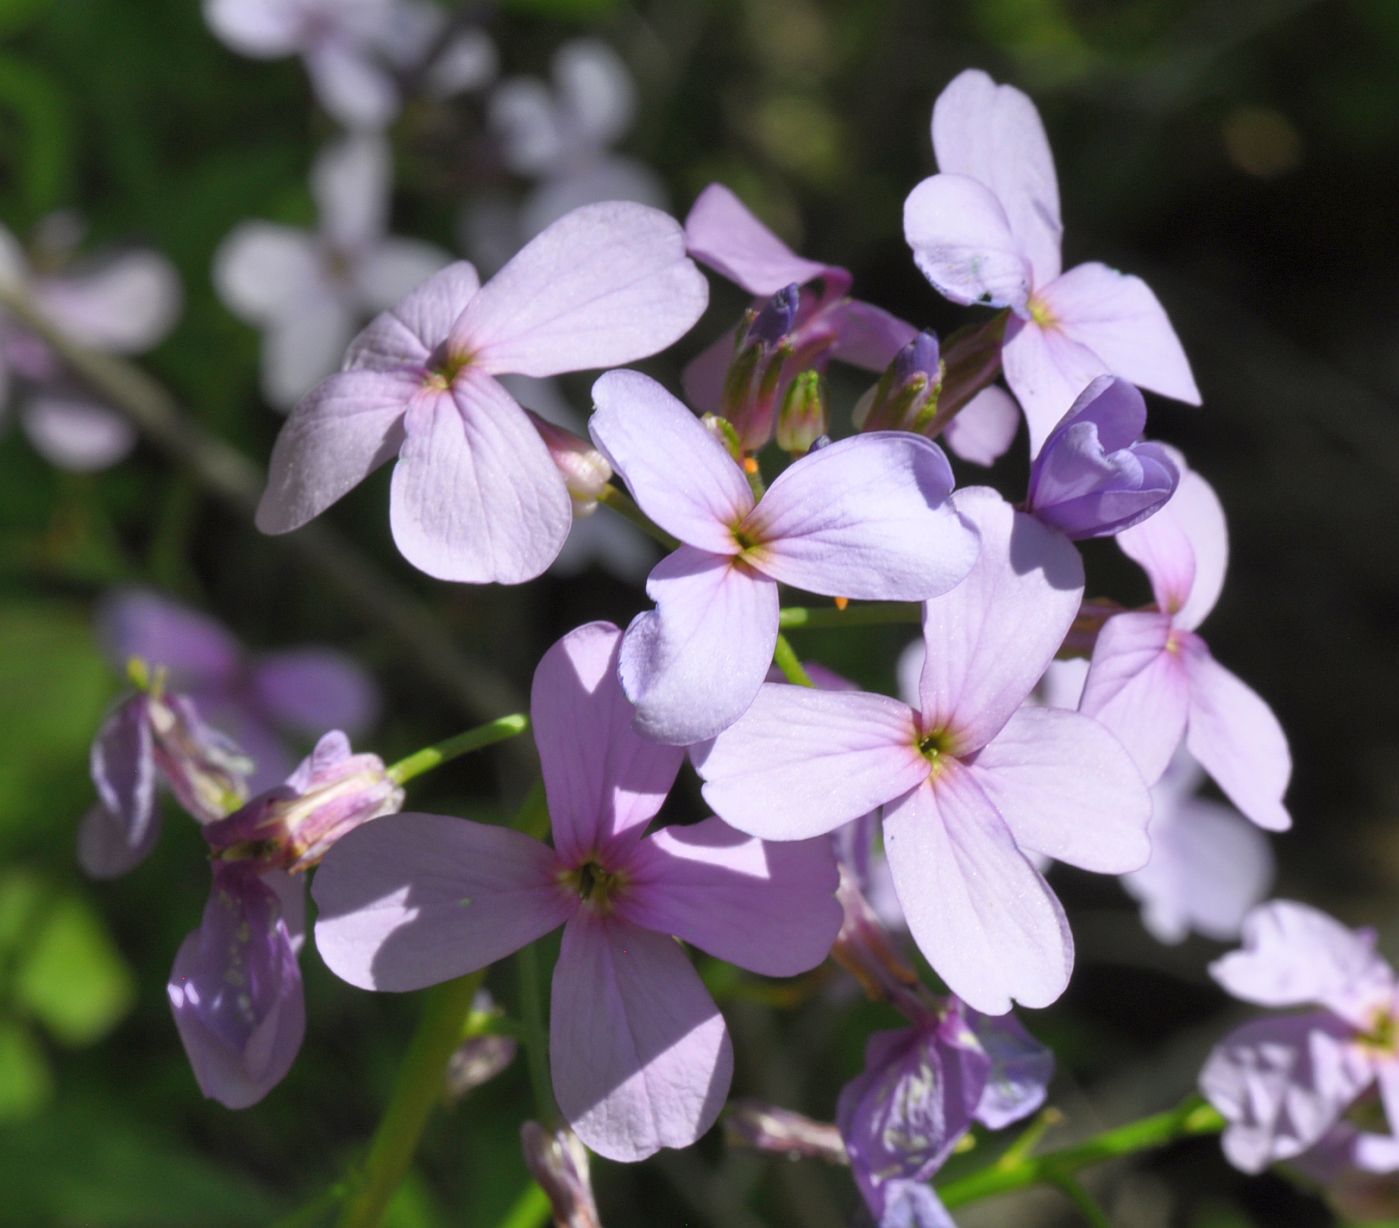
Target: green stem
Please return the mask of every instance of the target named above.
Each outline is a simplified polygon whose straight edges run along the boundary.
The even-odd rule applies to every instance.
[[[795,651],[786,637],[779,633],[774,650],[774,661],[790,683],[807,687],[814,687],[815,683],[805,669]]]
[[[550,1221],[554,1212],[548,1196],[537,1183],[531,1182],[497,1225],[497,1228],[539,1228]]]
[[[607,485],[597,497],[597,502],[619,513],[668,550],[673,550],[679,547],[681,542],[652,522],[630,496],[618,486]]]
[[[512,714],[465,731],[443,741],[422,749],[398,761],[388,768],[388,776],[397,783],[402,784],[456,757],[514,737],[525,732],[530,726],[529,718],[522,714]]]
[[[950,1209],[996,1195],[1040,1184],[1054,1185],[1075,1196],[1066,1184],[1077,1170],[1114,1158],[1160,1147],[1183,1138],[1219,1133],[1226,1123],[1218,1112],[1198,1096],[1191,1096],[1175,1108],[1105,1132],[1084,1142],[1034,1157],[1022,1156],[1005,1165],[1002,1161],[937,1188],[938,1197]]]
[[[821,629],[896,624],[918,624],[922,617],[922,605],[914,602],[883,602],[855,606],[820,608],[788,607],[780,610],[779,627],[783,629]]]
[[[1076,1178],[1065,1175],[1054,1179],[1053,1184],[1073,1202],[1087,1222],[1094,1228],[1113,1228],[1106,1213],[1083,1185]]]
[[[340,1228],[373,1228],[381,1223],[390,1200],[407,1172],[431,1112],[441,1099],[447,1066],[461,1039],[463,1024],[470,1012],[473,1000],[486,974],[484,969],[434,987],[428,992],[423,1013],[400,1070],[393,1095],[374,1135],[362,1169],[350,1179],[339,1223]]]
[[[521,1037],[525,1045],[526,1059],[538,1120],[547,1128],[552,1128],[559,1116],[552,1089],[548,1053],[548,1037],[543,1008],[540,984],[540,970],[536,944],[532,943],[520,949],[516,957],[520,989]]]

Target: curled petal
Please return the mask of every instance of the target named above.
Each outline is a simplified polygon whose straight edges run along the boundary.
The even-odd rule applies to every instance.
[[[91,776],[98,793],[99,805],[85,818],[79,841],[79,856],[84,869],[95,878],[115,877],[135,867],[152,848],[157,832],[156,766],[148,703],[145,695],[137,695],[121,704],[104,721],[93,743],[90,759]]]

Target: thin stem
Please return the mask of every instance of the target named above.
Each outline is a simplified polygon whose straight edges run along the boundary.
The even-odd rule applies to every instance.
[[[1106,1213],[1084,1186],[1074,1177],[1063,1175],[1053,1179],[1052,1184],[1067,1196],[1075,1205],[1088,1223],[1094,1228],[1113,1228]]]
[[[807,687],[815,687],[815,683],[805,669],[795,651],[785,636],[779,632],[774,651],[774,661],[790,683]]]
[[[521,948],[516,957],[520,991],[521,1038],[525,1046],[527,1066],[538,1120],[547,1128],[552,1128],[559,1116],[552,1089],[548,1053],[548,1037],[543,1008],[538,955],[535,942]]]
[[[597,502],[622,515],[668,550],[673,550],[679,547],[681,543],[650,520],[630,496],[618,486],[607,485],[597,497]]]
[[[1080,1169],[1111,1159],[1163,1146],[1183,1138],[1219,1133],[1226,1123],[1220,1114],[1198,1096],[1191,1096],[1175,1108],[1111,1130],[1080,1143],[1036,1157],[1027,1156],[1011,1166],[994,1165],[936,1188],[940,1199],[950,1209],[995,1195],[1039,1184],[1064,1186],[1064,1180]]]
[[[537,1183],[531,1182],[501,1220],[497,1223],[497,1228],[540,1228],[549,1221],[553,1213],[553,1209],[547,1194]]]
[[[523,714],[512,714],[463,732],[405,757],[388,768],[388,774],[397,784],[402,784],[437,767],[454,758],[522,734],[530,727],[529,718]]]
[[[483,969],[435,987],[428,992],[422,1016],[402,1064],[392,1096],[372,1140],[362,1169],[351,1177],[339,1222],[340,1228],[373,1228],[381,1223],[388,1204],[408,1170],[429,1117],[442,1096],[447,1066],[461,1039],[463,1023],[486,973]]]
[[[922,605],[914,602],[882,602],[842,607],[834,606],[827,608],[786,607],[779,611],[779,627],[783,629],[823,629],[895,624],[918,624],[922,617]]]

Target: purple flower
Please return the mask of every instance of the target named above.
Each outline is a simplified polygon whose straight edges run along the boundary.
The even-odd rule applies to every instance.
[[[131,871],[150,853],[161,827],[156,785],[163,780],[186,811],[200,823],[212,823],[240,805],[248,792],[247,778],[253,767],[233,743],[204,724],[190,699],[182,695],[153,690],[140,692],[121,702],[100,726],[91,750],[90,771],[99,800],[83,819],[78,838],[78,859],[85,872],[95,878],[114,878]]]
[[[1244,947],[1211,964],[1211,975],[1236,998],[1268,1007],[1313,1007],[1301,1013],[1261,1018],[1233,1031],[1211,1054],[1200,1076],[1201,1091],[1229,1123],[1221,1141],[1232,1164],[1247,1172],[1259,1172],[1269,1164],[1298,1157],[1325,1138],[1346,1111],[1368,1088],[1377,1085],[1391,1134],[1399,1137],[1399,991],[1392,968],[1375,951],[1374,931],[1348,929],[1319,910],[1292,901],[1273,901],[1254,910],[1243,923]],[[1399,1166],[1399,1152],[1392,1139],[1377,1138],[1369,1147],[1370,1162]]]
[[[1026,412],[1033,455],[1077,395],[1096,376],[1110,373],[1179,400],[1198,405],[1201,400],[1182,348],[1158,300],[1142,280],[1097,263],[1083,264],[1061,274],[1061,224],[1055,168],[1041,121],[1031,99],[1012,86],[998,85],[981,70],[966,70],[938,98],[932,117],[932,142],[941,172],[921,182],[906,200],[904,215],[905,233],[919,268],[939,292],[955,303],[1009,307],[1013,313],[1006,328],[1002,359],[1007,381]]]
[[[792,463],[758,501],[743,471],[723,445],[654,380],[635,372],[613,370],[596,381],[590,433],[647,515],[684,544],[651,571],[646,590],[658,609],[638,616],[627,631],[621,659],[622,682],[644,734],[672,744],[690,744],[716,734],[744,713],[767,673],[778,631],[778,582],[833,596],[916,601],[948,590],[966,575],[976,555],[975,537],[958,518],[947,499],[952,487],[951,467],[934,443],[903,433],[873,433],[831,444]]]
[[[180,309],[180,286],[174,269],[162,255],[140,249],[84,261],[74,255],[83,228],[72,214],[57,214],[45,219],[36,232],[37,265],[59,270],[44,274],[30,269],[20,245],[0,226],[0,280],[30,299],[41,314],[74,340],[91,349],[118,354],[141,353],[153,347],[169,332]],[[33,445],[52,465],[81,472],[103,469],[123,458],[134,446],[137,432],[124,415],[97,400],[66,373],[57,355],[43,341],[0,311],[0,412],[12,394],[19,403],[19,422]]]
[[[381,465],[396,457],[389,514],[394,539],[409,562],[439,579],[517,584],[538,575],[558,556],[572,520],[566,486],[527,415],[494,377],[509,372],[538,376],[621,363],[656,352],[684,333],[702,313],[708,294],[703,277],[684,254],[682,233],[674,220],[644,206],[613,202],[580,208],[547,228],[482,288],[470,264],[453,263],[368,326],[352,344],[343,371],[326,379],[299,404],[276,442],[257,522],[269,534],[293,530],[319,514]]]
[[[723,1017],[672,935],[717,957],[766,975],[797,975],[824,960],[840,923],[834,862],[826,840],[775,846],[741,836],[717,819],[642,835],[670,789],[684,751],[642,738],[616,676],[621,633],[609,623],[593,623],[571,632],[546,653],[534,675],[531,709],[554,833],[554,849],[515,831],[436,815],[406,814],[378,820],[352,833],[331,851],[315,880],[317,946],[330,968],[353,985],[384,990],[413,990],[484,967],[563,925],[562,950],[553,976],[550,1053],[556,1101],[587,1146],[612,1159],[633,1160],[693,1142],[714,1122],[727,1092],[733,1064]]]
[[[285,778],[292,765],[281,732],[316,737],[332,726],[356,735],[367,730],[377,717],[380,700],[375,682],[347,657],[326,648],[306,647],[252,655],[220,623],[150,590],[124,587],[108,593],[98,609],[98,638],[113,667],[123,669],[134,657],[163,672],[170,689],[190,696],[211,721],[247,751],[255,766],[250,785],[265,790]]]
[[[1168,501],[1178,485],[1180,474],[1164,446],[1139,441],[1146,419],[1146,407],[1139,391],[1125,380],[1100,375],[1089,384],[1050,433],[1032,465],[1025,509],[1073,540],[1114,535],[1148,518]]]
[[[968,576],[948,594],[926,603],[923,624],[926,649],[918,710],[883,696],[765,685],[745,715],[696,756],[706,799],[723,819],[753,835],[776,840],[814,837],[883,805],[885,849],[902,909],[917,944],[952,991],[982,1012],[1004,1014],[1013,998],[1032,1006],[1048,1005],[1065,989],[1072,962],[1072,940],[1060,902],[1026,855],[1035,851],[1096,872],[1120,873],[1140,867],[1148,857],[1149,794],[1119,742],[1099,724],[1075,712],[1021,706],[1073,624],[1082,592],[1082,566],[1074,546],[986,488],[959,491],[955,507],[980,532],[981,554]]]
[[[1183,736],[1191,752],[1245,817],[1268,830],[1286,830],[1292,822],[1282,800],[1292,768],[1286,738],[1271,709],[1254,691],[1216,662],[1196,629],[1213,607],[1222,587],[1229,550],[1223,511],[1211,486],[1172,452],[1181,483],[1167,505],[1148,520],[1117,535],[1118,546],[1149,573],[1158,611],[1123,613],[1109,618],[1097,637],[1080,709],[1104,723],[1121,739],[1149,783],[1160,778]]]
[[[318,233],[260,221],[243,222],[225,238],[215,255],[213,284],[232,312],[263,330],[262,371],[264,393],[269,402],[286,410],[315,383],[337,368],[346,347],[366,317],[392,306],[451,259],[434,245],[387,235],[387,211],[391,181],[390,152],[382,138],[352,135],[322,149],[312,170],[312,190],[321,216]]]

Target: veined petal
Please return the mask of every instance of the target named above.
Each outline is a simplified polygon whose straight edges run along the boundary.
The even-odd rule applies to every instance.
[[[716,817],[691,826],[665,828],[639,843],[626,867],[627,887],[617,900],[617,916],[645,929],[676,936],[716,957],[767,976],[791,976],[810,970],[824,960],[841,926],[842,909],[833,896],[839,879],[830,840],[820,839],[777,843],[758,840],[739,832]]]
[[[316,240],[305,231],[266,222],[252,221],[241,223],[223,239],[215,253],[212,274],[215,290],[229,309],[248,322],[261,325],[279,316],[317,287],[322,277]]]
[[[647,592],[658,608],[635,618],[625,634],[620,657],[620,678],[627,695],[637,707],[636,726],[646,736],[674,745],[688,745],[717,734],[744,714],[762,684],[776,643],[779,604],[776,584],[732,559],[683,545],[654,568],[647,582]]]
[[[405,813],[384,816],[353,830],[335,843],[317,872],[311,889],[319,914],[315,929],[317,949],[335,975],[361,988],[398,991],[418,989],[480,969],[545,935],[571,917],[579,905],[558,882],[562,871],[558,856],[543,844],[516,831],[438,815]]]
[[[571,523],[571,503],[564,483],[545,446],[526,414],[495,380],[478,372],[457,378],[449,394],[419,396],[406,421],[407,433],[391,483],[390,520],[395,542],[409,563],[439,579],[476,583],[521,583],[542,573],[560,553]]]
[[[1047,1006],[1067,987],[1073,961],[1073,940],[1057,897],[1019,849],[1009,828],[969,773],[956,761],[946,761],[936,777],[886,807],[884,823],[885,848],[899,899],[915,941],[948,987],[971,1006],[987,1014],[1005,1014],[1015,1000],[1029,1007]]]
[[[1083,583],[1082,563],[1074,546],[1061,535],[1016,510],[988,487],[962,489],[953,501],[958,512],[980,533],[981,552],[969,574],[955,588],[925,604],[923,623],[926,656],[920,686],[923,732],[947,732],[954,742],[943,749],[961,756],[985,746],[1024,701],[1061,645],[1079,609]]]
[[[1151,852],[1146,833],[1152,808],[1148,789],[1122,744],[1099,723],[1075,711],[1027,706],[1016,712],[967,769],[1005,821],[1020,847],[1091,871],[1120,874],[1144,866]]]
[[[693,257],[757,297],[768,297],[794,283],[800,286],[822,277],[840,283],[840,293],[850,285],[850,274],[844,270],[800,257],[759,221],[728,187],[714,182],[699,194],[684,224],[687,248]]]
[[[583,1142],[602,1156],[621,1161],[640,1161],[663,1147],[686,1147],[710,1129],[725,1101],[732,1076],[732,1048],[722,1016],[683,951],[668,937],[616,921],[602,921],[584,912],[566,927],[552,986],[550,1056],[554,1087],[560,1110]]]
[[[778,684],[764,684],[747,712],[709,746],[695,749],[695,767],[704,780],[703,797],[719,816],[736,828],[764,839],[797,840],[824,834],[913,789],[929,775],[929,764],[918,751],[914,713],[902,703],[880,695],[828,691]]]
[[[395,306],[376,317],[350,344],[345,360],[345,369],[390,370],[397,367],[424,367],[434,349],[445,340],[453,324],[481,286],[474,265],[463,260],[450,264],[430,277]]]
[[[530,706],[535,741],[538,746],[556,850],[567,864],[579,864],[592,855],[614,850],[620,840],[630,846],[660,809],[683,761],[684,750],[646,739],[633,728],[635,711],[624,695],[618,676],[618,660],[622,634],[612,623],[596,622],[577,628],[552,645],[539,662],[533,678]]]
[[[937,291],[954,303],[989,305],[1024,310],[1031,287],[1031,270],[1013,233],[1002,206],[989,189],[974,180],[958,174],[938,174],[922,181],[907,198],[904,208],[905,239],[913,250],[915,262]]]
[[[372,678],[351,658],[327,648],[303,648],[262,655],[253,671],[252,686],[265,712],[279,723],[313,737],[333,728],[355,737],[369,730],[378,716],[382,697]]]
[[[452,327],[448,349],[470,355],[489,372],[545,376],[567,371],[615,366],[653,354],[679,338],[699,319],[708,301],[708,286],[703,276],[685,254],[683,231],[673,219],[656,209],[628,202],[607,202],[578,208],[539,234],[482,288]]]
[[[124,672],[131,658],[140,658],[150,666],[166,670],[168,689],[178,692],[202,689],[224,690],[232,685],[243,666],[244,651],[227,629],[215,620],[165,597],[151,589],[124,586],[109,591],[99,603],[96,617],[97,638],[113,670]]]
[[[646,514],[663,528],[690,545],[717,554],[737,554],[740,548],[732,530],[755,505],[751,487],[723,444],[707,431],[687,408],[653,379],[635,371],[611,371],[599,378],[592,389],[597,409],[589,423],[589,433]]]
[[[753,565],[771,578],[817,593],[866,599],[923,600],[946,593],[969,573],[977,555],[977,537],[948,501],[954,480],[946,457],[935,444],[905,432],[874,432],[841,441],[804,456],[779,475],[739,531],[759,544],[750,552]]]
[[[1037,291],[1062,332],[1094,352],[1112,372],[1137,385],[1195,406],[1201,401],[1186,355],[1159,301],[1144,281],[1097,262],[1076,266]]]
[[[938,96],[932,116],[932,140],[939,171],[970,177],[989,188],[1006,212],[1012,232],[1032,266],[1036,283],[1043,284],[1059,276],[1062,227],[1055,169],[1045,130],[1032,100],[1020,90],[1008,85],[999,85],[983,71],[969,68],[957,76]]]
[[[1005,379],[1023,409],[1029,431],[1031,459],[1036,457],[1048,436],[1086,387],[1096,378],[1110,373],[1105,362],[1090,349],[1056,327],[1044,325],[1036,321],[1012,317],[1007,323],[1001,357]]]
[[[1183,647],[1185,672],[1190,684],[1187,747],[1234,804],[1247,818],[1267,830],[1282,831],[1291,827],[1291,818],[1282,800],[1291,774],[1291,757],[1284,732],[1268,704],[1237,677],[1215,661],[1202,641],[1197,638]]]
[[[1146,783],[1153,784],[1163,775],[1185,732],[1189,699],[1189,684],[1181,652],[1170,647],[1173,641],[1169,615],[1128,611],[1109,618],[1099,632],[1078,709],[1102,723],[1124,744]]]
[[[398,454],[403,444],[402,419],[421,382],[416,373],[358,370],[336,374],[323,381],[299,404],[277,438],[269,464],[268,484],[257,511],[256,524],[263,532],[275,534],[294,530],[324,511],[375,470]]]

